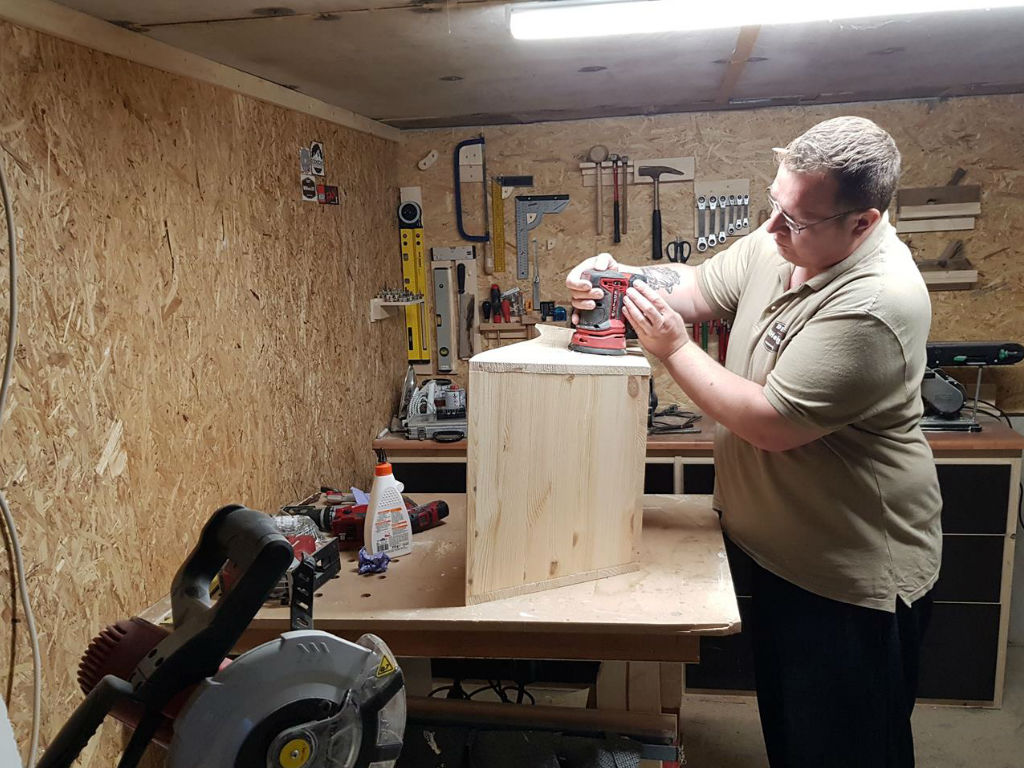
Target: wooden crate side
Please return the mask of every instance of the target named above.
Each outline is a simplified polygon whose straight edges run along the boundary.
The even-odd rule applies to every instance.
[[[631,569],[637,560],[641,525],[644,448],[646,440],[647,376],[593,376],[523,373],[498,373],[472,370],[470,374],[470,404],[467,479],[467,603],[543,589]]]

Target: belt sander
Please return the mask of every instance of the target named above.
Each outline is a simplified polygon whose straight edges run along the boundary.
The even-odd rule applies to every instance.
[[[647,282],[643,274],[622,272],[614,270],[583,271],[580,279],[590,282],[593,287],[603,289],[604,295],[596,301],[594,310],[578,310],[579,320],[568,347],[574,351],[605,355],[626,355],[626,338],[635,338],[635,334],[623,315],[623,302],[627,289],[639,280]]]
[[[390,650],[377,636],[366,634],[353,643],[317,630],[290,631],[229,661],[227,656],[293,560],[293,548],[266,514],[232,504],[217,511],[204,528],[200,540],[174,578],[171,593],[173,630],[136,617],[108,627],[90,645],[79,667],[79,683],[87,695],[39,761],[38,768],[69,768],[108,713],[135,729],[119,763],[119,768],[134,768],[151,740],[167,748],[166,768],[391,768],[401,751],[406,715],[403,677]],[[242,572],[235,583],[213,604],[209,592],[210,582],[227,560]]]

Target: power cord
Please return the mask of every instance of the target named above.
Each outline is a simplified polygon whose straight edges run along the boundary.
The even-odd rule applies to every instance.
[[[37,758],[40,727],[41,693],[41,661],[36,626],[29,598],[22,552],[15,524],[6,499],[0,489],[0,504],[13,551],[19,589],[32,649],[33,667],[33,702],[31,736],[27,768],[34,768]],[[8,392],[12,375],[17,332],[17,261],[16,238],[12,207],[3,165],[0,163],[0,193],[5,211],[6,224],[8,229],[10,300],[9,317],[9,330],[4,369],[0,389],[0,428],[2,426]],[[12,606],[12,635],[16,627],[16,606]]]
[[[682,432],[692,428],[703,417],[699,414],[684,410],[677,404],[672,404],[660,410],[656,410],[652,417],[651,424],[648,428],[648,434],[664,434]]]

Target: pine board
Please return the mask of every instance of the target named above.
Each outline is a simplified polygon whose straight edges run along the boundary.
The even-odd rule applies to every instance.
[[[468,494],[466,604],[472,604],[623,573],[638,569],[649,366],[640,356],[609,357],[568,351],[568,329],[546,329],[540,338],[483,353],[471,360],[467,481]]]

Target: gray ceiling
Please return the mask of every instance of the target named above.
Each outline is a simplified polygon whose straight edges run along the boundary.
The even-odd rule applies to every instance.
[[[777,105],[832,103],[882,99],[1024,92],[1024,8],[759,28],[749,59],[740,54],[727,77],[741,27],[711,31],[560,41],[518,41],[511,38],[507,24],[508,1],[479,0],[276,0],[288,5],[265,7],[241,0],[57,0],[66,5],[399,128],[487,124]]]

